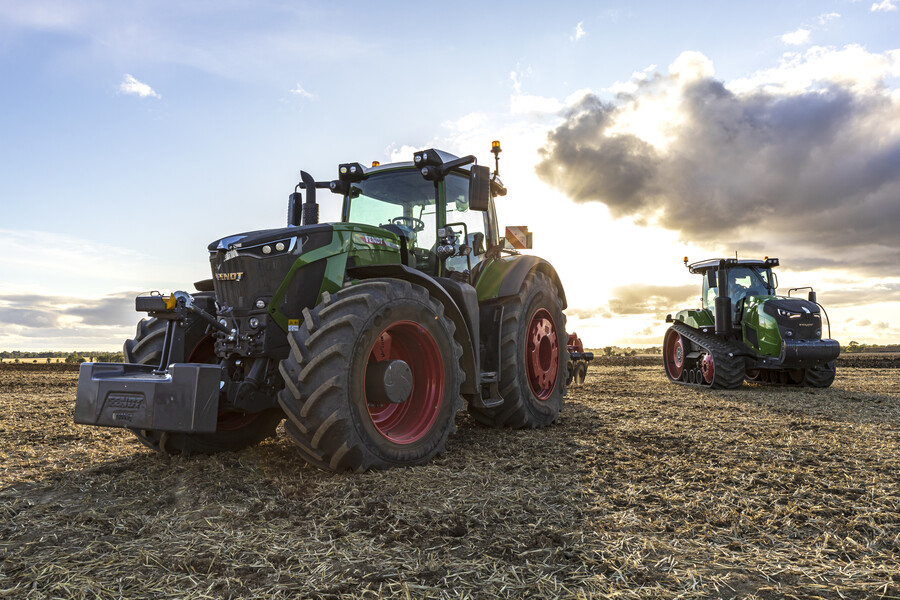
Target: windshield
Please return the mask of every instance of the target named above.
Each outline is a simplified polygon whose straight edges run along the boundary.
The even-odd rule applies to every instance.
[[[417,169],[406,169],[375,174],[360,182],[352,184],[348,197],[348,207],[345,212],[347,222],[359,223],[381,226],[393,223],[415,232],[418,247],[431,247],[435,241],[436,221],[435,182],[425,180]]]
[[[771,272],[767,269],[761,269],[757,267],[737,266],[729,268],[727,272],[728,286],[728,294],[735,304],[744,298],[750,296],[761,296],[774,294],[774,286],[771,282]],[[715,298],[718,294],[715,277],[715,270],[706,272],[704,278],[702,300],[703,308],[712,308],[715,303]],[[710,282],[710,277],[714,278]]]

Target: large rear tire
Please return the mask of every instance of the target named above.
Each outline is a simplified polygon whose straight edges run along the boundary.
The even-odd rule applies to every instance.
[[[523,285],[518,295],[509,298],[504,305],[501,339],[501,358],[500,391],[504,403],[494,408],[482,408],[469,405],[469,411],[478,422],[491,427],[534,428],[547,426],[555,422],[561,409],[566,386],[568,357],[565,319],[558,290],[547,276],[536,271]]]
[[[258,444],[268,437],[274,437],[276,428],[284,416],[279,409],[270,409],[257,413],[222,412],[219,416],[216,432],[205,434],[166,432],[151,430],[130,430],[143,444],[157,451],[168,454],[211,454],[228,451],[236,451]],[[126,341],[123,348],[126,362],[142,364],[159,364],[162,356],[167,321],[151,318],[141,320],[138,324],[135,338]],[[215,364],[218,360],[214,352],[214,338],[208,334],[206,325],[199,321],[188,319],[185,326],[186,362]]]
[[[443,306],[422,287],[397,279],[371,279],[343,289],[335,294],[323,294],[322,303],[303,312],[304,322],[299,331],[288,336],[292,352],[279,366],[286,385],[278,399],[288,418],[286,428],[305,460],[322,469],[334,471],[360,471],[425,464],[444,450],[448,436],[455,431],[455,416],[462,403],[459,389],[465,376],[461,366],[462,347],[454,338],[454,324],[444,316]]]

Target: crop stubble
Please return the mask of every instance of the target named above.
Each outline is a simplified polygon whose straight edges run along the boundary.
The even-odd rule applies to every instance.
[[[634,361],[591,365],[586,387],[571,392],[558,425],[542,431],[498,431],[481,428],[461,413],[446,454],[424,468],[335,476],[304,465],[284,435],[247,451],[210,457],[167,458],[152,453],[123,431],[73,425],[71,415],[77,371],[53,365],[0,368],[0,597],[44,598],[411,597],[616,597],[691,598],[720,597],[900,597],[900,369],[840,367],[835,385],[826,391],[747,386],[737,391],[702,391],[667,384],[659,366]]]

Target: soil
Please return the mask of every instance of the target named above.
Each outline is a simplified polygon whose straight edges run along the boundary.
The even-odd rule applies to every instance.
[[[900,376],[896,358],[839,364],[834,386],[821,390],[746,385],[738,391],[699,390],[667,383],[657,356],[591,362],[585,386],[569,393],[558,423],[544,430],[513,431],[482,428],[461,411],[444,455],[423,467],[357,475],[324,473],[303,463],[284,433],[249,450],[210,457],[167,458],[145,448],[127,431],[75,425],[71,420],[78,369],[64,365],[0,365],[0,597],[27,598],[566,598],[615,597],[626,598],[900,598]]]

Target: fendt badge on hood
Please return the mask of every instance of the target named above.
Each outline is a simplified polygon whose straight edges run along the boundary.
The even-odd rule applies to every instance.
[[[222,281],[241,281],[243,276],[243,272],[234,272],[230,273],[216,273],[215,276],[216,279]]]

